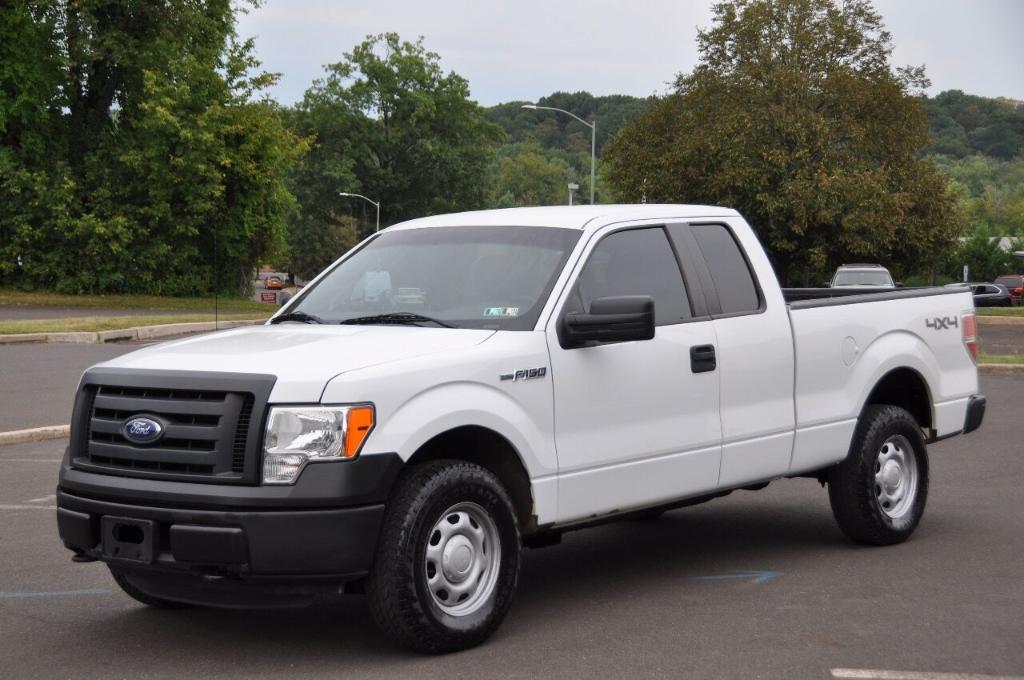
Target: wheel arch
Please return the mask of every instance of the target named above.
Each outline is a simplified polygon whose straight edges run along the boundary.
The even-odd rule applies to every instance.
[[[406,466],[419,465],[433,460],[448,459],[465,461],[479,465],[495,475],[508,492],[518,519],[521,533],[527,535],[536,529],[537,525],[531,481],[526,467],[519,452],[509,440],[497,431],[480,425],[462,425],[437,434],[421,445],[406,462]]]
[[[892,405],[906,409],[914,418],[923,430],[930,432],[934,427],[935,420],[932,393],[927,381],[920,372],[907,366],[901,366],[888,371],[877,380],[864,401],[860,410],[861,417],[870,405]]]

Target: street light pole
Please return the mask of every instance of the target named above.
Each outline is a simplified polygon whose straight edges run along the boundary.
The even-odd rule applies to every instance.
[[[344,197],[356,197],[364,200],[375,206],[376,210],[376,227],[375,231],[379,233],[380,217],[380,202],[377,202],[361,194],[342,192],[338,192],[338,195]]]
[[[593,124],[570,112],[563,109],[552,107],[542,106],[531,104],[524,104],[521,108],[533,110],[548,110],[566,114],[587,126],[592,130],[591,178],[590,187],[590,204],[593,205],[595,201],[595,178],[596,156],[596,118]]]

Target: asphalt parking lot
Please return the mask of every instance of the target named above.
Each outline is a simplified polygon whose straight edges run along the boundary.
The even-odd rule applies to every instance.
[[[101,564],[74,564],[56,537],[52,495],[64,440],[0,448],[0,625],[0,678],[301,677],[564,678],[828,678],[836,667],[1024,676],[1024,459],[1020,435],[1024,375],[983,375],[990,409],[982,431],[932,446],[932,482],[926,519],[909,543],[889,548],[863,548],[848,543],[833,525],[825,492],[812,480],[785,480],[759,492],[741,492],[701,506],[671,512],[656,521],[614,524],[568,535],[562,545],[526,552],[519,596],[505,625],[488,644],[468,652],[437,658],[414,656],[393,647],[375,630],[362,599],[353,595],[335,605],[302,610],[219,611],[201,609],[169,612],[149,610],[121,594]]]

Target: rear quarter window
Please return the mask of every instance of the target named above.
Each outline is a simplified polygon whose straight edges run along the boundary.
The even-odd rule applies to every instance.
[[[748,263],[731,231],[723,225],[716,224],[692,225],[692,232],[710,272],[720,304],[722,314],[737,314],[758,312],[761,308],[761,299]]]

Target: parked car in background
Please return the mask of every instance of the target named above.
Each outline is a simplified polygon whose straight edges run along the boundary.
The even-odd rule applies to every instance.
[[[1017,274],[1015,275],[1006,275],[998,277],[994,282],[1007,288],[1014,304],[1018,305],[1022,304],[1022,294],[1024,294],[1024,275]]]
[[[280,277],[276,276],[270,276],[265,280],[265,285],[266,289],[271,290],[279,290],[284,288],[284,283]]]
[[[888,270],[880,264],[866,264],[858,263],[841,265],[836,271],[830,283],[830,287],[894,288],[897,286]]]
[[[1007,307],[1013,304],[1011,293],[1005,286],[993,283],[952,283],[945,287],[965,287],[971,289],[975,307]]]

